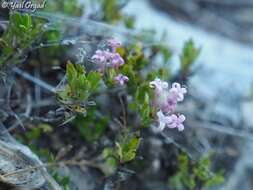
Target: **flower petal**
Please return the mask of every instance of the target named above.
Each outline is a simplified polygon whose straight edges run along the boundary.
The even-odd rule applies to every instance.
[[[182,123],[185,121],[186,117],[182,114],[178,117],[178,120]]]
[[[184,125],[183,124],[179,124],[177,128],[178,128],[179,131],[183,131],[184,129]]]
[[[181,87],[182,86],[178,83],[175,82],[172,84],[172,88],[180,89]]]
[[[177,126],[175,122],[172,123],[168,125],[166,125],[170,128],[176,128]]]

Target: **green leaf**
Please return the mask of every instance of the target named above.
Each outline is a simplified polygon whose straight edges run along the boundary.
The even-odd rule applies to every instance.
[[[216,185],[218,185],[222,183],[224,179],[221,173],[214,174],[211,170],[211,163],[210,159],[211,153],[206,156],[205,156],[196,162],[191,162],[186,154],[180,154],[178,160],[179,158],[179,168],[176,174],[172,177],[169,179],[171,186],[177,190],[185,189],[183,188],[185,187],[190,190],[194,190],[194,189],[197,183],[200,188],[201,186],[204,190],[204,188],[209,187]]]
[[[79,75],[85,75],[86,74],[85,69],[81,64],[75,64],[75,66],[76,70]]]
[[[90,89],[89,88],[90,92],[93,92],[98,89],[100,83],[101,77],[100,73],[93,71],[91,71],[88,75],[87,79],[89,83]]]
[[[140,142],[140,138],[136,137],[138,136],[134,136],[129,139],[125,139],[124,137],[122,142],[116,142],[116,151],[120,161],[120,163],[125,163],[130,161],[134,159],[136,155],[136,152],[139,146]]]
[[[200,52],[200,48],[197,48],[194,43],[192,39],[191,39],[186,42],[185,43],[184,45],[182,54],[180,56],[181,66],[181,70],[184,74],[188,72],[189,72],[190,66],[194,63]]]
[[[85,103],[87,103],[89,97],[94,91],[98,89],[100,82],[101,78],[100,73],[94,71],[90,71],[87,75],[85,69],[82,65],[78,64],[73,64],[69,61],[66,66],[67,84],[63,84],[66,85],[60,90],[57,93],[58,100],[65,106],[66,105],[67,106],[69,110],[79,113],[83,113],[86,114],[86,107]]]
[[[117,168],[118,163],[114,156],[114,154],[112,150],[113,149],[108,148],[104,148],[103,153],[102,151],[102,156],[104,159],[105,160],[104,163],[101,164],[101,168],[103,172],[106,176],[112,175],[115,171]]]
[[[115,84],[115,80],[114,79],[116,76],[117,75],[115,69],[111,68],[113,69],[108,68],[110,69],[108,69],[107,68],[106,75],[105,79],[106,77],[105,82],[108,87],[114,86],[113,85]]]
[[[222,184],[224,182],[224,178],[222,174],[221,173],[216,175],[215,175],[205,183],[205,186],[208,187],[212,187],[213,186]]]
[[[74,78],[78,77],[77,76],[77,72],[74,66],[71,62],[68,62],[66,67],[67,75],[68,82],[72,82]]]
[[[101,138],[105,131],[108,124],[108,118],[105,116],[101,118],[98,121],[97,118],[95,116],[96,111],[95,109],[97,108],[91,108],[85,117],[81,115],[79,115],[75,118],[74,123],[74,125],[78,130],[80,134],[83,139],[88,141],[89,142],[97,141],[100,137]]]

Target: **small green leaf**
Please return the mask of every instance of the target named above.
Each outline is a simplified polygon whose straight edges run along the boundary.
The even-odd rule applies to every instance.
[[[136,155],[136,152],[139,146],[140,140],[138,137],[134,136],[129,139],[125,141],[118,143],[116,143],[117,151],[117,153],[119,157],[121,163],[125,163],[130,161],[134,159]]]
[[[185,42],[183,49],[183,51],[181,55],[180,54],[181,67],[181,71],[185,74],[189,72],[190,66],[194,63],[200,52],[200,48],[197,48],[194,43],[193,40],[190,39],[189,41]]]
[[[212,187],[210,186],[218,185],[222,183],[224,179],[221,173],[214,174],[211,170],[211,163],[210,158],[211,154],[209,154],[196,162],[191,162],[186,154],[182,154],[180,155],[179,156],[179,167],[178,171],[169,181],[173,188],[177,190],[185,189],[184,188],[184,187],[190,190],[194,190],[196,185],[196,184],[204,189],[207,187]]]
[[[99,82],[100,84],[101,77],[100,73],[93,71],[92,71],[88,74],[87,79],[89,83],[90,89],[89,88],[90,92],[94,92],[99,86]]]
[[[77,73],[74,66],[71,62],[68,62],[66,68],[67,74],[67,78],[69,82],[73,81],[73,79],[77,77]]]

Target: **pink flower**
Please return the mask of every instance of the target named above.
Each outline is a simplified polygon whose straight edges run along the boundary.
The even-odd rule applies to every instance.
[[[109,39],[107,42],[108,46],[110,46],[112,48],[112,52],[116,52],[116,48],[120,47],[122,44],[118,39],[112,38],[113,39]]]
[[[120,56],[121,55],[117,53],[113,53],[111,57],[111,62],[112,66],[117,68],[123,65],[124,63],[124,59]]]
[[[106,62],[108,58],[106,53],[104,52],[106,51],[98,50],[97,50],[94,55],[93,55],[91,59],[96,61],[100,63],[105,63]]]
[[[94,60],[100,64],[107,64],[105,63],[109,64],[110,63],[113,56],[114,55],[110,52],[109,51],[97,50],[94,55],[93,55],[91,59]]]
[[[156,93],[153,104],[158,110],[160,110],[157,114],[159,125],[158,130],[162,130],[166,127],[172,128],[176,128],[180,131],[184,131],[184,127],[183,123],[185,120],[185,116],[183,115],[176,115],[172,113],[176,110],[177,103],[184,100],[184,95],[187,91],[186,88],[180,87],[182,86],[178,83],[173,83],[171,89],[168,89],[168,83],[163,81],[158,78],[157,77],[154,81],[150,82],[150,87],[155,89]]]
[[[128,77],[121,74],[119,74],[114,78],[117,83],[122,86],[127,82],[129,81],[129,78]]]
[[[184,115],[182,114],[178,116],[174,114],[172,116],[171,114],[171,118],[172,122],[169,124],[168,125],[169,128],[178,128],[179,131],[183,131],[184,130],[184,126],[183,123],[185,120],[186,119]]]
[[[180,87],[182,86],[178,83],[173,83],[172,85],[172,89],[171,87],[170,92],[174,94],[176,97],[178,102],[179,101],[183,101],[184,97],[184,94],[188,92],[187,91],[186,88]]]
[[[121,54],[116,53],[112,53],[108,51],[98,50],[94,54],[91,59],[96,61],[104,70],[105,66],[118,68],[124,64],[124,60],[123,59],[120,55]]]
[[[176,108],[177,104],[177,99],[174,95],[169,93],[165,101],[163,101],[161,105],[161,110],[162,108],[163,112],[168,113],[174,112]]]
[[[154,81],[150,82],[150,86],[151,88],[155,88],[157,94],[159,94],[164,90],[168,88],[168,83],[163,81],[158,78],[157,77]]]
[[[171,117],[169,116],[165,116],[161,110],[158,112],[157,111],[158,122],[159,120],[159,125],[158,130],[163,131],[166,125],[172,122]]]

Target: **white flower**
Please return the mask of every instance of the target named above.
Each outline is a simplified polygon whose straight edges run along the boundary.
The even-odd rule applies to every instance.
[[[178,128],[179,131],[183,131],[184,130],[184,126],[183,123],[185,120],[186,119],[184,115],[182,114],[178,116],[174,114],[172,115],[171,116],[171,123],[167,126],[170,128]]]
[[[172,122],[172,118],[171,120],[170,116],[165,116],[161,110],[158,112],[157,111],[158,122],[159,120],[159,125],[158,130],[163,131],[166,125]]]
[[[172,85],[172,89],[171,87],[170,92],[174,94],[179,102],[182,101],[183,101],[184,97],[184,94],[188,92],[187,91],[186,88],[182,87],[181,86],[179,83],[173,83]]]
[[[150,82],[150,86],[151,88],[155,88],[156,92],[159,94],[164,90],[168,89],[168,83],[163,81],[158,78],[157,77],[154,81]]]

